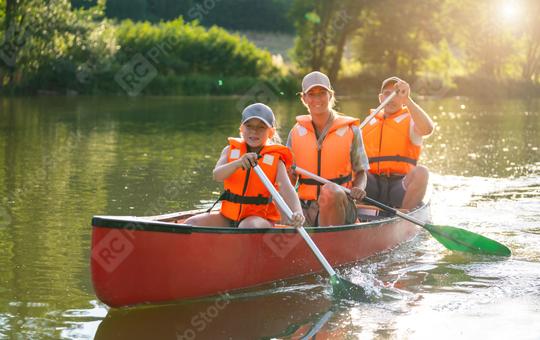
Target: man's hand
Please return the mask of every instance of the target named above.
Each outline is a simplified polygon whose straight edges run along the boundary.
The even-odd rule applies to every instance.
[[[411,90],[410,89],[410,85],[406,82],[402,80],[399,80],[394,86],[397,92],[397,97],[401,103],[401,104],[406,105],[410,99],[410,94]]]
[[[352,187],[350,191],[350,195],[354,200],[359,201],[363,200],[363,199],[366,195],[366,194],[365,190],[359,187]]]
[[[303,225],[305,220],[305,218],[302,212],[294,212],[290,220],[291,225],[295,227],[299,227]]]

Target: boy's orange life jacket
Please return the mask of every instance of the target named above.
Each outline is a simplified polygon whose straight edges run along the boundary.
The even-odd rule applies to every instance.
[[[352,126],[358,126],[360,122],[355,118],[339,115],[335,117],[333,122],[320,146],[318,145],[315,131],[310,114],[296,117],[297,123],[293,128],[291,132],[291,148],[295,157],[295,161],[296,165],[308,171],[316,174],[333,182],[348,188],[352,186],[352,178],[351,148],[354,135],[352,130]],[[300,176],[299,179],[298,194],[300,199],[305,200],[317,200],[320,193],[320,188],[322,184],[309,178]]]
[[[404,107],[389,117],[384,118],[384,112],[379,112],[362,130],[364,144],[370,165],[370,172],[379,175],[406,174],[412,170],[416,165],[421,152],[421,146],[413,144],[410,137],[410,127],[411,117],[408,108]]]
[[[280,220],[280,215],[271,199],[271,195],[257,175],[253,170],[238,169],[224,181],[224,185],[225,191],[220,198],[223,202],[220,210],[221,214],[231,220],[238,222],[248,216],[256,215],[275,222]],[[258,154],[262,157],[258,160],[258,164],[262,169],[269,179],[277,189],[276,181],[278,166],[280,160],[284,162],[286,167],[292,166],[292,155],[289,149],[282,145],[265,145]],[[237,160],[247,152],[247,145],[243,139],[239,138],[229,138],[228,162]]]

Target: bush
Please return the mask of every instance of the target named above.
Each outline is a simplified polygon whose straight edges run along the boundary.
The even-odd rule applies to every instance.
[[[158,70],[160,74],[174,74],[178,75],[193,74],[199,74],[229,76],[248,76],[257,77],[269,75],[278,70],[273,65],[270,53],[259,49],[246,39],[229,33],[223,29],[214,27],[207,30],[195,22],[186,24],[181,18],[176,20],[153,25],[147,22],[143,23],[137,23],[127,20],[120,24],[117,31],[118,42],[121,47],[116,59],[121,64],[129,61],[135,54],[140,53],[150,60]]]

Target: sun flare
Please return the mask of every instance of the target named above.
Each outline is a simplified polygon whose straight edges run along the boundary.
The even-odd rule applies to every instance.
[[[517,20],[521,14],[521,9],[520,2],[515,0],[505,0],[500,3],[500,4],[498,9],[500,17],[505,21],[510,22],[518,21]]]

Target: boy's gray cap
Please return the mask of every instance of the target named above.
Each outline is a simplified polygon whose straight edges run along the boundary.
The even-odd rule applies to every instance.
[[[243,124],[249,120],[255,118],[259,119],[265,123],[270,128],[274,127],[275,122],[275,118],[273,112],[270,107],[264,104],[260,103],[256,103],[248,106],[243,110],[242,115],[242,119],[241,124]]]
[[[332,91],[332,87],[329,79],[325,74],[318,71],[314,71],[304,76],[302,83],[302,93],[306,93],[314,87],[319,86],[324,88],[329,91]]]
[[[401,79],[397,77],[393,76],[386,79],[382,82],[380,93],[382,93],[384,89],[384,88],[391,83],[392,85],[397,83],[397,82],[401,81]]]

